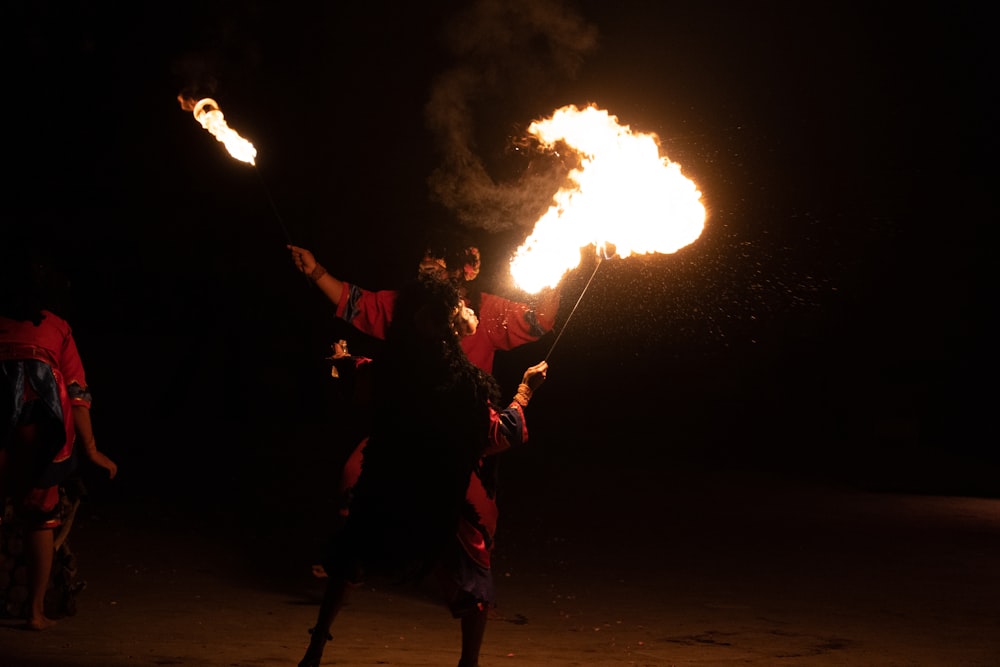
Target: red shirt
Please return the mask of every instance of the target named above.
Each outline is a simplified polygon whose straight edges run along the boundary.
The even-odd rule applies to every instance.
[[[469,360],[484,371],[492,374],[495,352],[499,350],[510,350],[524,344],[536,341],[551,329],[555,322],[549,321],[540,321],[535,312],[530,306],[487,293],[483,293],[478,314],[479,325],[475,334],[463,338],[461,344]],[[349,283],[343,282],[344,295],[337,307],[337,315],[364,333],[384,340],[391,319],[397,292],[392,290],[370,291]]]

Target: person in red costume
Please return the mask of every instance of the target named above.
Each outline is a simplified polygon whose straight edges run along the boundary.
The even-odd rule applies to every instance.
[[[510,350],[537,340],[553,329],[560,299],[560,287],[543,290],[535,306],[477,290],[475,281],[480,271],[480,252],[463,240],[449,240],[429,244],[418,271],[440,274],[454,281],[467,304],[478,316],[479,326],[476,333],[463,339],[461,345],[470,361],[488,373],[493,373],[495,352]],[[393,315],[397,290],[371,291],[335,277],[318,262],[311,251],[299,246],[288,245],[292,259],[297,269],[310,278],[336,307],[336,315],[364,333],[383,340]]]
[[[536,307],[477,290],[475,281],[481,269],[480,252],[459,235],[437,237],[428,243],[418,269],[418,275],[431,275],[455,284],[465,306],[476,316],[478,325],[461,338],[460,344],[469,361],[487,373],[492,374],[496,352],[508,350],[533,342],[552,330],[560,299],[560,287],[548,289],[542,293]],[[370,291],[334,277],[315,258],[311,251],[299,246],[288,245],[293,262],[300,272],[308,276],[336,307],[336,314],[362,332],[384,340],[392,320],[398,295],[396,290]],[[484,523],[476,527],[463,526],[463,535],[467,549],[478,552],[477,561],[488,565],[488,551],[495,530],[496,512],[491,506],[495,490],[489,481],[469,490],[484,505],[480,514]],[[348,515],[354,486],[361,472],[366,441],[362,440],[347,459],[341,474],[335,527],[341,525]],[[350,359],[359,363],[360,372],[352,364],[349,370],[352,376],[366,383],[367,374],[363,367],[368,358]],[[316,577],[325,577],[323,566],[314,565],[311,570]],[[361,399],[359,411],[362,422],[370,419]],[[495,471],[487,469],[480,478],[494,481]],[[491,460],[485,465],[491,469],[496,463]]]
[[[91,397],[83,366],[70,325],[64,319],[45,308],[45,295],[41,287],[41,266],[26,249],[15,248],[13,244],[4,251],[0,271],[0,499],[8,499],[13,503],[15,520],[21,522],[26,532],[29,601],[26,628],[33,630],[45,630],[56,622],[45,615],[44,599],[54,559],[54,532],[63,522],[59,512],[59,485],[75,470],[79,448],[89,461],[106,470],[111,479],[117,475],[117,465],[97,448],[90,417]]]
[[[374,575],[388,575],[397,581],[416,581],[433,572],[441,582],[450,613],[461,621],[462,643],[459,667],[477,667],[489,610],[494,604],[493,578],[489,565],[496,503],[478,491],[490,482],[481,478],[488,460],[527,441],[525,409],[537,388],[544,382],[549,367],[545,361],[528,368],[512,400],[504,404],[496,379],[470,362],[459,344],[464,337],[475,335],[479,320],[461,299],[454,283],[424,273],[398,293],[397,315],[387,332],[385,349],[371,362],[373,417],[364,453],[364,465],[355,486],[350,509],[324,561],[328,582],[301,667],[318,667],[334,620],[352,583]]]

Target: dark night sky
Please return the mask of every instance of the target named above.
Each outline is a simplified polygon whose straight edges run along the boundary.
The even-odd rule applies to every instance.
[[[510,137],[562,105],[594,102],[637,131],[657,133],[667,156],[699,185],[710,213],[703,237],[679,253],[604,262],[555,348],[536,422],[554,457],[573,452],[578,431],[639,458],[666,449],[690,451],[711,462],[856,467],[895,457],[999,459],[979,437],[988,409],[977,383],[986,361],[986,224],[996,219],[984,158],[994,139],[983,82],[991,71],[983,18],[958,3],[932,3],[910,13],[873,13],[869,3],[795,3],[523,2],[337,3],[4,3],[3,31],[7,116],[4,225],[26,226],[51,238],[72,287],[66,304],[97,398],[95,416],[104,446],[125,461],[143,458],[145,429],[178,436],[172,446],[206,447],[189,431],[191,414],[218,414],[241,425],[312,420],[327,400],[324,357],[334,336],[347,335],[356,353],[374,353],[378,346],[334,322],[323,300],[290,266],[284,235],[313,250],[335,275],[372,288],[391,288],[412,271],[414,249],[429,223],[462,220],[460,211],[432,199],[428,180],[453,148],[428,122],[429,110],[465,113],[442,127],[467,130],[463,144],[498,189],[524,179],[526,165],[506,151]],[[215,97],[231,126],[258,147],[257,168],[238,163],[177,103],[177,94]],[[489,262],[482,279],[505,294],[505,260],[531,228],[516,220],[501,234],[475,230]],[[552,337],[499,359],[496,374],[507,385],[550,350]],[[584,267],[566,279],[561,319],[564,323],[590,272]]]

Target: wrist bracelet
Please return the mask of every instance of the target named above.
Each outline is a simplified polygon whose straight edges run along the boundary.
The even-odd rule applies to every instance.
[[[532,392],[529,386],[523,383],[519,385],[517,393],[515,395],[513,400],[523,407],[527,406],[531,398]]]
[[[317,263],[313,271],[309,274],[309,278],[314,282],[316,282],[323,276],[327,273],[326,269],[321,265]]]

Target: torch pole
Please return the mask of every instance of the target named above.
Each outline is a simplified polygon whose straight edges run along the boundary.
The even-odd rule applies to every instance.
[[[284,223],[282,218],[261,174],[259,168],[254,163],[254,170],[257,174],[261,184],[272,210],[284,236],[287,245],[293,245],[292,240],[287,227]],[[314,282],[306,275],[302,274],[306,284],[311,288]]]
[[[254,164],[254,170],[257,174],[268,201],[285,238],[287,245],[292,245],[292,241],[287,228],[283,221],[273,200],[258,167]]]
[[[565,331],[570,319],[571,319],[590,284],[594,278],[598,269],[602,262],[602,257],[599,255],[594,269],[583,290],[577,300],[574,306],[563,325],[563,326],[549,350],[544,359],[547,362],[552,353],[553,350]]]

